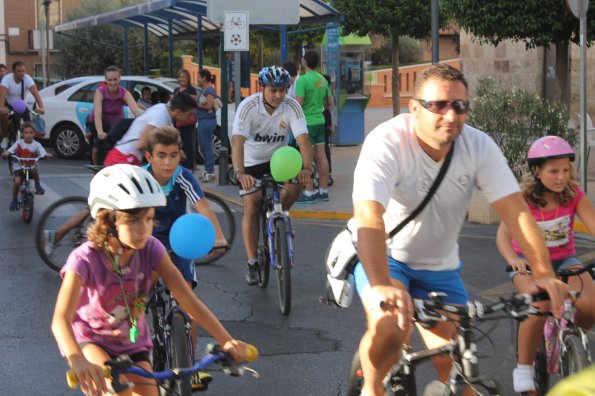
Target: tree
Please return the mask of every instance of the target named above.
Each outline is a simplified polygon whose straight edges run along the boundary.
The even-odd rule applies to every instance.
[[[477,38],[479,42],[492,44],[496,46],[504,40],[523,41],[528,49],[540,46],[548,46],[552,44],[556,46],[556,89],[557,97],[549,98],[568,105],[569,101],[569,65],[568,60],[569,42],[579,43],[579,22],[577,18],[573,17],[567,9],[564,1],[558,0],[500,0],[496,1],[474,0],[441,0],[442,11],[463,28]],[[595,36],[595,9],[591,6],[588,12],[587,42],[591,43]]]
[[[430,8],[430,0],[333,0],[332,4],[344,15],[343,34],[355,33],[362,36],[372,33],[380,34],[392,40],[392,86],[393,114],[397,115],[400,111],[399,78],[399,37],[405,35],[418,39],[428,38],[431,29]]]

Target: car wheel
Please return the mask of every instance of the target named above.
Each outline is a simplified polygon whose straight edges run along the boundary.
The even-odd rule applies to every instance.
[[[212,140],[213,157],[215,164],[219,161],[218,160],[221,148],[220,132],[220,128],[218,126],[214,132]],[[197,162],[200,164],[204,164],[204,157],[202,147],[197,143],[197,148],[199,156],[197,156]]]
[[[57,127],[52,135],[53,147],[58,157],[68,159],[80,158],[86,150],[86,143],[82,132],[79,127],[71,123],[66,123]]]

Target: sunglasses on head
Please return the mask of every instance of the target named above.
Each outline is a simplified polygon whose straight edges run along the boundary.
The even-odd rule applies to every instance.
[[[459,115],[467,113],[469,109],[469,101],[463,100],[445,101],[447,100],[432,100],[414,99],[417,101],[426,109],[431,112],[439,114],[444,114],[451,108]]]

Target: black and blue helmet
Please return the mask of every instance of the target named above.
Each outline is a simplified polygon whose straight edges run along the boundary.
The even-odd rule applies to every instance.
[[[290,74],[283,68],[274,65],[269,67],[265,67],[260,71],[259,76],[259,84],[264,87],[264,86],[283,87],[289,87],[291,80]]]

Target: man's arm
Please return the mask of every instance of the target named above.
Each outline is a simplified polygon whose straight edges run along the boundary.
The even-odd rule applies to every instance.
[[[156,127],[157,126],[151,124],[147,124],[147,125],[143,130],[139,138],[138,144],[137,147],[141,150],[145,150],[147,145],[148,136],[151,130],[155,129]]]
[[[303,160],[302,169],[298,177],[299,182],[303,184],[307,183],[311,177],[312,173],[313,153],[312,146],[309,139],[309,135],[307,133],[299,135],[296,139],[300,152],[302,156],[302,162]]]
[[[564,283],[556,279],[553,268],[550,261],[548,251],[545,245],[543,236],[527,206],[520,192],[517,192],[500,199],[492,204],[492,205],[503,221],[512,236],[518,244],[523,254],[531,265],[533,277],[537,288],[547,291],[553,306],[553,312],[559,312],[564,300],[567,296],[568,290],[568,286]]]
[[[245,136],[237,134],[239,135],[232,135],[232,161],[233,167],[236,172],[236,176],[237,182],[241,185],[242,189],[246,191],[251,189],[254,184],[254,179],[249,175],[245,175],[244,156],[244,146],[247,139]]]
[[[37,112],[40,114],[44,114],[45,112],[44,104],[41,95],[40,95],[36,85],[34,83],[29,89],[29,90],[34,97],[37,105]]]
[[[8,108],[7,108],[5,99],[7,94],[8,94],[8,90],[6,86],[0,85],[0,108],[2,112],[7,113],[8,113]]]
[[[375,201],[365,200],[367,201],[359,201],[354,204],[354,216],[358,229],[357,235],[358,245],[358,256],[363,265],[371,286],[382,285],[390,285],[390,279],[386,251],[386,241],[387,237],[384,222],[382,216],[385,210],[381,204]]]

